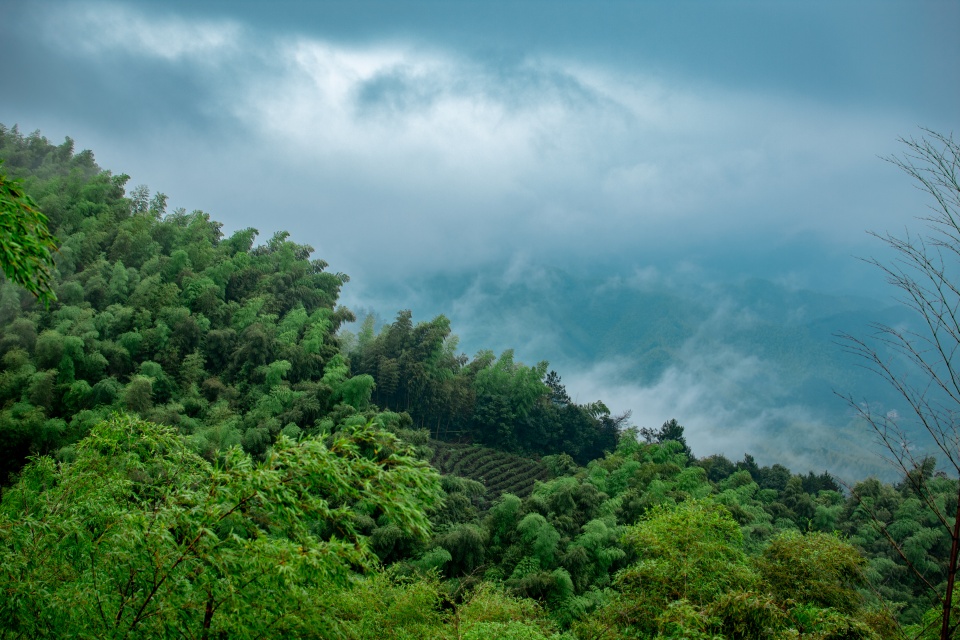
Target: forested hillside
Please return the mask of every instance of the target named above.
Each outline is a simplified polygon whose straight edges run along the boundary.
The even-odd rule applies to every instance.
[[[829,465],[830,470],[850,478],[889,473],[874,451],[864,444],[847,405],[835,392],[872,402],[879,409],[906,412],[907,407],[885,382],[837,345],[837,332],[870,335],[872,321],[922,330],[903,306],[893,304],[888,292],[869,297],[824,294],[756,278],[724,281],[707,269],[680,276],[670,271],[686,257],[679,256],[660,270],[591,272],[565,265],[561,268],[535,264],[504,265],[503,272],[489,269],[477,273],[465,269],[419,279],[400,289],[390,283],[362,283],[370,303],[385,317],[395,305],[412,304],[425,310],[449,311],[462,344],[498,348],[516,347],[516,358],[526,360],[547,354],[572,388],[595,390],[616,410],[631,406],[637,419],[652,425],[675,413],[683,413],[694,437],[737,457],[747,450],[768,465],[789,458],[795,465]],[[920,446],[933,448],[921,429],[908,434]],[[843,446],[823,448],[821,442],[844,439]]]
[[[600,402],[575,402],[546,362],[524,365],[510,351],[461,354],[447,317],[417,322],[407,310],[377,333],[370,316],[355,335],[339,331],[354,315],[337,301],[348,279],[282,232],[259,244],[254,228],[224,236],[221,224],[203,211],[167,210],[165,196],[97,167],[93,153],[0,126],[0,171],[17,180],[47,217],[58,246],[50,306],[5,280],[0,299],[0,637],[367,638],[936,638],[937,605],[948,575],[949,533],[916,491],[921,477],[945,513],[956,509],[957,483],[926,461],[896,485],[869,479],[844,489],[829,474],[795,474],[785,467],[691,451],[676,419],[657,430],[638,429]]]

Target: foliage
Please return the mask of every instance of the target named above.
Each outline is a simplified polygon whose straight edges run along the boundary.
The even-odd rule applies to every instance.
[[[417,425],[429,428],[436,439],[469,439],[484,445],[511,452],[545,455],[566,453],[583,464],[613,447],[617,429],[626,420],[625,416],[613,417],[601,401],[581,406],[572,402],[560,382],[560,377],[542,361],[532,368],[516,361],[509,349],[498,357],[489,351],[481,351],[471,361],[464,355],[455,355],[457,341],[445,316],[414,325],[410,310],[398,313],[396,320],[374,337],[371,317],[362,325],[361,336],[348,351],[355,373],[370,375],[375,383],[372,399],[381,407],[409,412]]]
[[[641,560],[618,576],[618,583],[625,598],[634,598],[634,603],[622,613],[624,622],[641,627],[648,625],[651,632],[665,621],[660,618],[671,602],[684,601],[700,608],[729,592],[749,589],[756,580],[746,566],[740,528],[725,509],[706,503],[690,501],[673,508],[656,507],[643,522],[629,529],[624,536],[625,543],[640,555]]]
[[[346,276],[326,272],[324,261],[309,259],[312,248],[291,242],[280,232],[262,246],[252,246],[257,232],[249,228],[224,239],[220,224],[203,211],[166,213],[166,197],[138,186],[125,198],[126,177],[99,170],[89,152],[74,153],[71,141],[55,148],[37,134],[25,137],[16,129],[0,128],[0,157],[8,158],[6,167],[49,218],[50,230],[63,239],[50,280],[58,299],[45,310],[23,298],[12,284],[0,284],[0,431],[6,444],[0,455],[0,483],[31,454],[67,453],[93,422],[121,409],[182,429],[205,454],[213,458],[224,443],[241,442],[248,452],[261,457],[280,433],[318,432],[323,418],[339,406],[340,417],[349,412],[373,415],[368,400],[374,381],[364,376],[354,377],[338,353],[336,330],[352,314],[335,303]]]
[[[2,159],[0,159],[0,263],[7,278],[26,289],[46,303],[56,299],[52,284],[53,255],[56,250],[56,240],[48,229],[48,220],[30,196],[26,195],[20,182],[6,177],[2,171]]]
[[[75,461],[59,465],[49,458],[37,458],[3,497],[0,526],[3,601],[0,616],[14,637],[165,637],[186,632],[203,638],[215,633],[243,637],[305,632],[319,613],[312,603],[314,592],[327,584],[345,585],[354,569],[372,569],[377,561],[352,521],[357,503],[376,510],[418,536],[428,535],[429,525],[423,512],[439,499],[439,480],[425,465],[400,453],[382,454],[383,448],[397,446],[389,436],[364,425],[335,437],[329,446],[315,437],[295,442],[281,436],[261,464],[235,447],[226,452],[222,465],[214,466],[192,452],[183,437],[170,430],[123,415],[96,426],[76,448]]]
[[[13,283],[0,284],[0,479],[20,470],[0,504],[1,616],[8,636],[142,637],[281,636],[328,638],[769,638],[899,638],[898,621],[922,636],[948,579],[950,537],[939,516],[955,510],[958,484],[923,459],[894,487],[869,478],[845,493],[829,474],[794,474],[782,464],[760,465],[754,458],[694,457],[676,419],[655,430],[629,427],[629,414],[614,416],[602,402],[576,404],[546,362],[527,367],[509,352],[462,355],[445,316],[417,324],[406,310],[378,333],[371,315],[354,336],[338,330],[354,316],[336,302],[346,280],[282,231],[258,246],[253,228],[224,237],[220,225],[204,212],[166,211],[166,196],[99,169],[90,153],[0,127],[0,155],[63,241],[50,274],[57,299],[44,308]]]
[[[793,531],[787,531],[774,538],[757,561],[759,571],[774,595],[782,601],[790,599],[814,604],[822,608],[830,608],[847,613],[854,611],[862,599],[856,588],[863,585],[864,580],[863,569],[865,561],[850,544],[840,540],[837,536],[815,532],[803,535]]]
[[[852,588],[860,583],[862,559],[853,547],[825,534],[788,532],[774,539],[757,563],[760,571],[755,570],[745,553],[740,529],[724,508],[711,502],[689,501],[673,507],[657,507],[642,522],[628,529],[623,540],[636,551],[638,561],[617,575],[618,596],[577,627],[586,635],[593,633],[594,637],[723,638],[815,637],[820,638],[877,638],[876,634],[866,621],[868,617],[862,597]]]

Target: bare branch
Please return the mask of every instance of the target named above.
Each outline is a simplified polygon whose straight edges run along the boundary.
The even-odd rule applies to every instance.
[[[900,291],[899,301],[915,314],[918,328],[899,328],[875,323],[872,341],[843,334],[839,336],[847,352],[861,358],[863,365],[889,383],[909,408],[917,433],[925,433],[960,477],[960,371],[954,361],[960,350],[960,158],[960,145],[951,136],[924,129],[923,137],[899,140],[907,147],[904,156],[885,158],[915,180],[915,186],[933,198],[929,214],[920,218],[925,230],[919,234],[871,233],[895,253],[889,264],[872,258],[864,261],[879,268],[890,284]],[[866,405],[856,404],[848,396],[847,400],[868,425],[886,450],[890,461],[904,473],[905,481],[951,536],[951,549],[947,567],[947,586],[942,598],[941,640],[951,637],[954,627],[950,620],[960,544],[960,494],[952,520],[944,513],[926,482],[925,471],[909,446],[908,431],[900,425],[898,416],[875,417]],[[933,592],[937,592],[919,572],[883,526],[882,531],[899,555]]]

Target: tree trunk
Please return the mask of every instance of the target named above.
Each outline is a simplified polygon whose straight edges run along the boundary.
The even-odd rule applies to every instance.
[[[202,632],[201,636],[202,640],[208,640],[214,609],[214,600],[211,593],[208,598],[205,609]]]
[[[952,535],[950,557],[948,567],[948,578],[946,592],[944,597],[942,622],[940,640],[950,640],[952,635],[950,622],[952,607],[952,599],[957,569],[958,553],[958,543],[960,543],[960,485],[958,485],[958,503]]]

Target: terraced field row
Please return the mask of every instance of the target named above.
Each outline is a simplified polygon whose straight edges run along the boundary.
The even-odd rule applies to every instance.
[[[431,464],[443,473],[465,477],[483,483],[488,489],[490,499],[494,499],[503,493],[512,493],[522,498],[528,496],[532,491],[536,480],[547,481],[551,476],[549,470],[538,461],[476,445],[456,444],[432,440],[431,444],[435,452]]]

